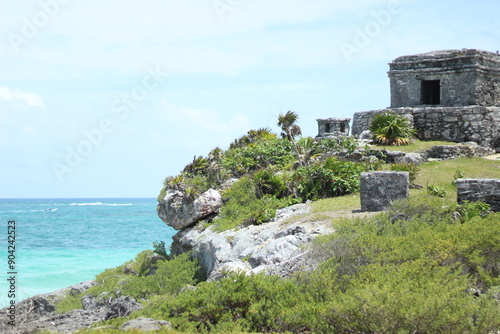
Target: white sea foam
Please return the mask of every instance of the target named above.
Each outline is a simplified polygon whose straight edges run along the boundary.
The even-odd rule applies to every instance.
[[[74,206],[131,206],[134,204],[130,203],[123,203],[125,204],[119,203],[107,203],[96,202],[92,203],[72,203],[67,205]]]
[[[99,202],[96,202],[92,203],[72,203],[67,205],[74,206],[90,206],[103,205],[103,203]]]

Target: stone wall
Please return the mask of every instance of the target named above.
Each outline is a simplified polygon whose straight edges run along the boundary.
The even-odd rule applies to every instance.
[[[417,133],[417,138],[424,140],[439,140],[455,142],[475,142],[479,145],[496,149],[500,149],[500,132],[499,128],[500,120],[500,107],[462,106],[464,107],[435,107],[413,108],[391,108],[387,109],[355,113],[353,118],[352,135],[359,136],[363,131],[368,129],[372,119],[375,114],[381,112],[393,112],[404,115],[412,115]]]
[[[351,118],[330,118],[326,119],[317,119],[318,125],[318,133],[317,138],[331,137],[345,137],[349,136],[350,128],[350,124]]]
[[[425,152],[426,158],[429,158],[445,160],[461,158],[481,157],[494,154],[496,152],[494,150],[480,146],[474,145],[439,145],[433,147]]]
[[[399,57],[390,64],[389,76],[391,81],[391,107],[413,107],[429,104],[444,106],[464,106],[469,105],[496,106],[500,105],[500,55],[494,53],[472,49],[437,51],[416,55]],[[435,81],[438,86],[435,94],[439,95],[439,103],[425,102],[423,96],[425,90],[423,86],[423,81]]]
[[[457,192],[458,202],[461,203],[465,201],[481,201],[490,204],[490,210],[497,212],[500,212],[500,179],[457,179]]]
[[[407,172],[379,171],[381,172],[365,172],[361,174],[360,193],[362,211],[382,211],[393,201],[407,198],[409,195],[409,173]]]

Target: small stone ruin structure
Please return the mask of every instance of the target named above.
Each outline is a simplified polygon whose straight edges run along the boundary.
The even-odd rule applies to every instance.
[[[338,137],[345,137],[349,136],[350,128],[350,124],[351,118],[329,118],[327,119],[317,119],[318,125],[318,133],[317,138]]]
[[[489,204],[491,211],[500,212],[500,179],[457,179],[457,192],[458,202],[461,203],[465,201],[480,201]]]
[[[408,198],[409,194],[409,172],[382,171],[378,171],[376,172],[365,172],[361,174],[360,190],[361,206],[361,211],[384,211],[390,203],[396,200]]]
[[[353,118],[352,135],[357,137],[368,128],[374,115],[381,112],[394,112],[412,118],[419,140],[440,140],[456,142],[471,142],[500,151],[500,54],[472,49],[459,50],[437,51],[416,55],[399,57],[390,64],[389,76],[391,85],[391,107],[386,109],[355,113]]]

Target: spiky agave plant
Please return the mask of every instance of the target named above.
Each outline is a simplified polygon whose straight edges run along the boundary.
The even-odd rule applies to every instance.
[[[412,127],[408,119],[395,113],[389,112],[386,112],[375,115],[371,123],[370,130],[373,136],[373,140],[377,143],[383,145],[389,145],[398,146],[410,144],[416,132]]]

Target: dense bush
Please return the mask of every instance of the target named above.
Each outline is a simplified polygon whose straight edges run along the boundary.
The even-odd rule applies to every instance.
[[[338,196],[353,192],[359,190],[359,180],[360,174],[364,171],[364,167],[360,164],[351,162],[344,162],[336,160],[332,158],[328,158],[323,162],[317,163],[307,167],[302,167],[297,170],[294,176],[297,184],[296,188],[299,195],[303,200],[315,200],[323,198]]]
[[[147,250],[138,254],[135,259],[115,268],[108,269],[96,276],[95,280],[97,284],[84,293],[73,295],[68,295],[57,304],[56,308],[59,313],[65,312],[82,307],[81,300],[84,294],[90,294],[94,296],[98,296],[104,292],[109,294],[107,298],[111,296],[126,295],[138,299],[147,298],[156,295],[163,294],[174,295],[187,285],[195,285],[198,281],[198,267],[197,263],[191,260],[188,254],[180,255],[169,260],[159,260],[153,256],[153,251]]]
[[[235,176],[241,176],[254,171],[271,166],[276,166],[283,167],[296,159],[296,158],[293,152],[293,145],[289,140],[285,139],[269,138],[271,139],[260,140],[258,141],[243,147],[236,147],[227,151],[221,164]]]
[[[358,145],[357,140],[353,137],[339,137],[337,138],[324,138],[319,141],[319,150],[323,152],[337,152],[344,151],[349,154],[352,154],[356,149]]]
[[[256,332],[280,332],[294,329],[300,321],[305,324],[308,320],[301,315],[301,319],[294,316],[292,310],[298,310],[307,300],[308,296],[302,293],[299,286],[290,280],[285,280],[278,277],[267,277],[262,275],[248,276],[244,274],[236,274],[223,278],[220,282],[200,283],[195,290],[187,291],[174,299],[166,298],[159,298],[151,303],[146,309],[141,312],[142,316],[161,318],[167,317],[172,323],[175,329],[188,332],[231,332],[235,331]]]
[[[263,178],[259,185],[260,189],[258,192],[256,183],[249,177],[244,177],[233,184],[231,188],[224,192],[223,195],[228,201],[221,207],[219,215],[215,221],[214,221],[219,231],[237,227],[241,225],[260,224],[267,222],[275,216],[277,209],[296,203],[292,197],[278,198],[274,195],[267,194],[263,193],[263,189],[268,189],[270,193],[274,190],[266,187],[275,187]],[[281,188],[279,181],[277,187]],[[261,196],[257,196],[259,192]],[[264,175],[264,172],[259,173]]]

